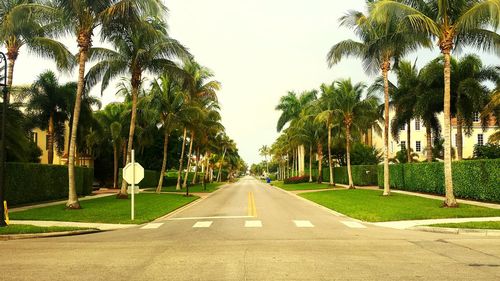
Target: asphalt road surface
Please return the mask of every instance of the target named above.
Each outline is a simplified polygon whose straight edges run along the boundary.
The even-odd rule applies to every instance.
[[[87,235],[53,238],[0,241],[0,280],[242,280],[500,280],[500,238],[430,233],[406,230],[396,230],[358,223],[348,218],[336,215],[305,200],[251,178],[247,177],[234,184],[225,186],[207,198],[168,217],[155,222],[127,229]]]

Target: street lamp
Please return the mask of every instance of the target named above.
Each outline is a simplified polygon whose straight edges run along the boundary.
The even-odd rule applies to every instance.
[[[0,64],[4,62],[4,70],[3,81],[0,81],[0,87],[2,87],[3,97],[3,105],[1,127],[1,134],[0,157],[0,227],[6,226],[4,204],[5,185],[6,153],[5,145],[6,141],[6,126],[7,104],[7,95],[8,91],[7,80],[7,59],[4,53],[0,51]]]

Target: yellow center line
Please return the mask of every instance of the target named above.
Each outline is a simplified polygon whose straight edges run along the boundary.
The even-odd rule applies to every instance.
[[[257,212],[256,207],[255,200],[253,192],[248,192],[248,216],[257,217]]]

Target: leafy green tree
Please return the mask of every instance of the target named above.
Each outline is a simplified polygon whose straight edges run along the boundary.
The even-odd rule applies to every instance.
[[[43,130],[47,130],[48,164],[53,164],[54,146],[55,142],[60,152],[64,146],[64,138],[65,122],[68,120],[71,113],[68,110],[68,97],[72,95],[76,90],[76,83],[67,83],[63,85],[59,84],[58,80],[54,72],[50,71],[45,71],[37,77],[36,81],[32,85],[27,91],[27,108],[28,114],[32,120],[33,124]]]
[[[368,93],[363,100],[363,96],[365,85],[360,83],[353,85],[350,79],[347,80],[341,80],[337,82],[335,98],[332,102],[332,108],[334,108],[335,117],[345,126],[346,142],[347,165],[349,181],[349,189],[353,189],[354,187],[352,179],[351,164],[350,158],[352,131],[355,130],[365,130],[365,124],[370,123],[368,120],[377,120],[378,114],[377,110],[378,104],[378,99]]]
[[[455,1],[441,0],[434,1],[428,0],[417,1],[409,0],[396,1],[386,0],[380,0],[373,5],[372,15],[378,22],[398,21],[400,29],[412,32],[414,36],[426,35],[430,38],[438,40],[438,45],[444,57],[444,146],[444,166],[446,198],[444,204],[448,207],[456,207],[457,203],[453,191],[451,155],[451,53],[454,49],[466,46],[473,46],[484,50],[498,52],[500,43],[499,36],[496,31],[500,25],[500,0]]]
[[[384,21],[373,21],[370,10],[370,15],[366,15],[361,12],[355,11],[349,11],[346,15],[340,18],[341,25],[352,29],[356,35],[360,38],[360,41],[350,40],[344,40],[334,45],[329,52],[327,58],[330,67],[338,63],[344,58],[350,56],[354,56],[360,58],[363,62],[365,69],[368,73],[374,73],[377,71],[381,71],[384,83],[384,146],[384,195],[390,195],[389,176],[389,165],[388,161],[389,153],[388,145],[389,119],[389,85],[388,74],[392,64],[396,67],[399,60],[406,54],[421,46],[430,46],[430,42],[425,36],[413,34],[404,29],[399,28],[397,19],[393,18],[388,18]],[[370,6],[374,1],[367,1]]]
[[[111,27],[126,22],[130,25],[135,25],[144,15],[155,16],[160,14],[166,9],[159,0],[147,0],[143,1],[125,0],[104,0],[100,1],[82,0],[51,0],[50,3],[53,8],[53,16],[51,17],[55,22],[53,26],[57,27],[60,32],[64,34],[74,34],[79,48],[77,57],[78,65],[78,84],[72,120],[68,162],[69,192],[67,206],[68,209],[80,209],[75,187],[75,181],[74,162],[77,142],[78,126],[80,119],[80,113],[85,81],[85,69],[86,65],[92,45],[92,40],[97,27],[101,27],[101,38],[113,40],[112,36],[114,32],[117,38],[116,29]],[[125,30],[122,29],[121,35],[125,38]]]
[[[183,72],[172,60],[175,58],[185,58],[189,56],[187,50],[179,43],[168,36],[165,23],[156,18],[147,17],[146,19],[135,22],[127,23],[110,24],[105,34],[107,38],[112,44],[117,51],[101,48],[95,48],[90,51],[90,58],[98,61],[89,71],[86,78],[90,86],[95,84],[101,79],[101,90],[104,90],[108,85],[111,79],[128,72],[130,79],[132,102],[132,110],[129,135],[127,145],[127,163],[130,162],[136,124],[138,96],[143,78],[144,72],[157,73],[161,73],[168,72],[172,75],[184,76]],[[117,198],[127,198],[127,184],[124,180]]]

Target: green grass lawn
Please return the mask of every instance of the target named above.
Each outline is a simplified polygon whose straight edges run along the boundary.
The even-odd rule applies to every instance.
[[[309,183],[289,184],[285,184],[281,181],[273,181],[272,184],[273,185],[288,191],[303,190],[312,190],[325,189],[331,188],[333,187],[326,183],[322,184],[314,183]]]
[[[15,224],[4,227],[0,227],[0,235],[11,234],[26,234],[41,233],[58,232],[69,231],[82,230],[86,230],[90,228],[71,227],[53,226],[49,227],[45,227],[30,225],[21,225]]]
[[[450,223],[438,224],[428,225],[431,226],[437,227],[456,228],[479,229],[500,229],[500,221],[487,221],[483,222],[475,222],[455,223]]]
[[[221,186],[225,184],[226,183],[219,183],[213,182],[215,183],[207,183],[206,185],[206,189],[203,188],[202,184],[198,184],[189,186],[189,192],[200,193],[210,193],[216,190]],[[184,188],[178,191],[175,186],[167,186],[169,187],[164,187],[162,188],[162,192],[176,192],[185,193],[186,189]],[[152,190],[156,190],[154,189],[149,189]]]
[[[485,217],[494,216],[500,216],[500,210],[464,204],[460,204],[458,208],[441,208],[442,202],[443,201],[408,195],[392,193],[389,197],[382,196],[382,191],[374,190],[340,190],[309,193],[300,194],[300,196],[351,217],[365,221],[374,222],[404,220],[434,219],[443,218]]]
[[[78,210],[66,210],[64,204],[32,209],[11,213],[10,218],[14,220],[36,220],[59,221],[87,222],[100,223],[109,223],[138,224],[151,221],[197,199],[195,196],[187,197],[180,194],[165,194],[144,193],[135,195],[135,221],[130,221],[130,200],[116,199],[115,195],[88,200],[81,201],[82,209]]]

